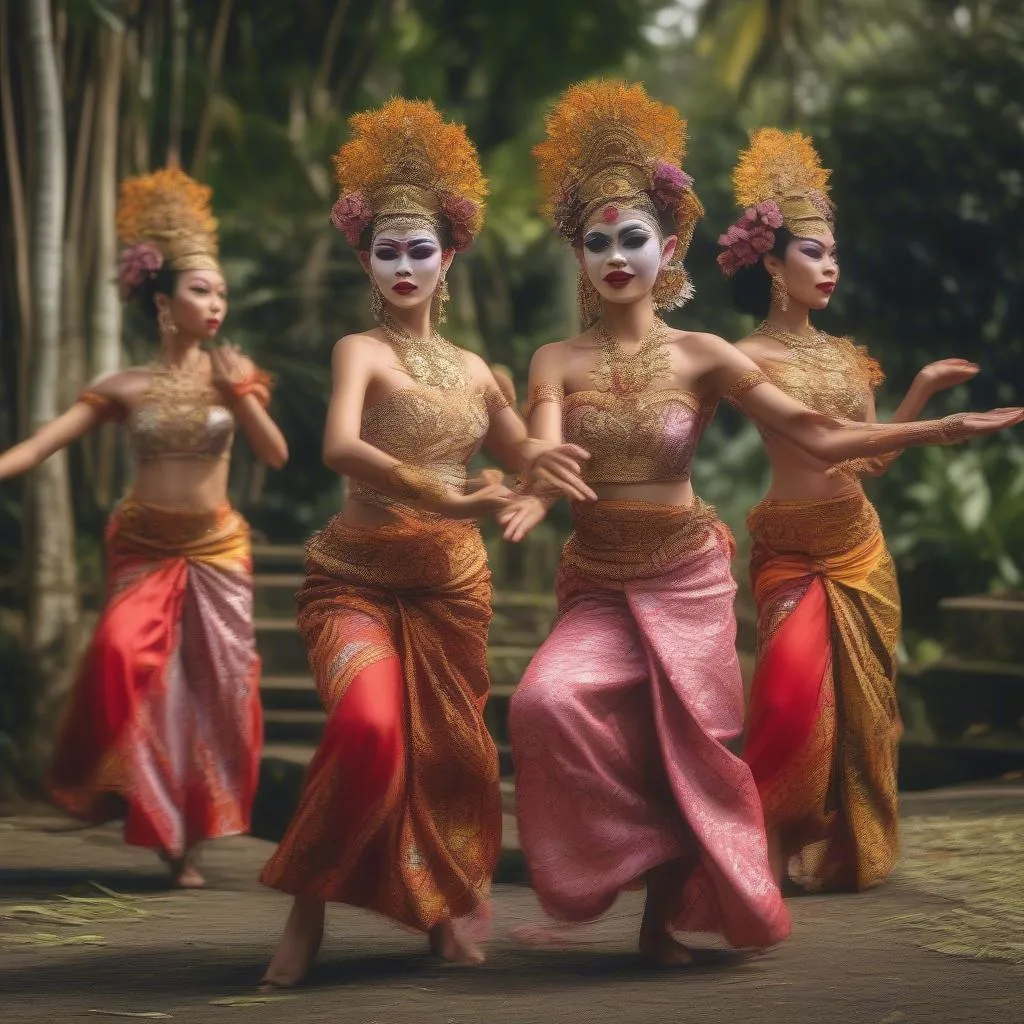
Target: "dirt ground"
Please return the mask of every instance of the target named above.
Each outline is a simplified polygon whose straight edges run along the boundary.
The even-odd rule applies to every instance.
[[[487,965],[476,969],[446,967],[426,954],[423,940],[368,914],[342,907],[329,908],[327,940],[307,988],[255,1002],[254,989],[283,924],[287,900],[255,882],[271,844],[243,837],[210,845],[202,863],[211,885],[205,891],[167,893],[159,866],[142,851],[125,848],[115,827],[79,830],[63,819],[41,816],[0,819],[0,1016],[3,1022],[151,1019],[185,1022],[351,1022],[355,1024],[533,1024],[617,1024],[712,1021],[895,1024],[922,1022],[1024,1024],[1024,785],[1017,783],[914,795],[904,801],[904,855],[895,878],[885,888],[855,896],[801,897],[790,900],[795,932],[788,942],[762,956],[717,955],[699,967],[667,973],[644,968],[632,949],[641,913],[637,894],[624,896],[609,915],[557,947],[528,947],[512,937],[517,926],[543,921],[527,888],[499,885],[495,894],[495,927]]]

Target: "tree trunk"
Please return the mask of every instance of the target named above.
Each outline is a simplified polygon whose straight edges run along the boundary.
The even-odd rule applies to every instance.
[[[65,128],[54,47],[49,0],[26,0],[28,54],[33,84],[32,94],[38,145],[33,216],[32,286],[34,333],[34,359],[31,379],[30,426],[33,430],[56,416],[60,371],[60,324],[66,180]],[[25,520],[29,593],[25,640],[27,651],[38,673],[35,706],[35,730],[28,756],[38,765],[69,681],[77,646],[78,607],[74,535],[66,452],[51,457],[33,472],[28,483]]]
[[[169,138],[167,154],[167,165],[182,166],[182,137],[184,117],[186,66],[186,50],[188,19],[188,13],[184,0],[170,0],[171,17],[171,76],[169,122]]]
[[[117,161],[124,30],[105,24],[100,30],[97,102],[91,181],[96,234],[92,297],[90,372],[92,376],[117,370],[121,363],[122,309],[116,286],[117,241],[115,231],[117,192]]]

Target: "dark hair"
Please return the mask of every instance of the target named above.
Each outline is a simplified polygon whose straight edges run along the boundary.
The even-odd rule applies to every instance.
[[[734,306],[741,312],[758,317],[767,316],[771,302],[771,278],[764,265],[763,260],[759,259],[757,263],[742,267],[732,276],[733,300]],[[785,226],[774,230],[774,243],[770,253],[784,260],[788,246],[795,237]]]
[[[131,299],[148,319],[155,322],[158,314],[155,298],[157,294],[174,295],[179,277],[179,272],[174,270],[165,264],[156,273],[147,276],[145,280],[132,290]]]

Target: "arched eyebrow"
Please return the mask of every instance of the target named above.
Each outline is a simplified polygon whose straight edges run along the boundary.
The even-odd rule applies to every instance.
[[[439,242],[431,236],[418,236],[404,240],[399,240],[381,236],[374,240],[374,245],[385,244],[395,246],[399,246],[403,245],[410,246],[421,244],[429,244],[437,246]]]

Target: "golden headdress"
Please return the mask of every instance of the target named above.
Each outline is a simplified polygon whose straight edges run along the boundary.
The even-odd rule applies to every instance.
[[[690,177],[680,168],[685,153],[686,123],[675,109],[650,98],[641,85],[615,80],[596,80],[571,86],[547,116],[545,141],[534,148],[545,211],[561,234],[576,245],[588,220],[599,210],[610,223],[617,219],[619,206],[643,210],[664,230],[679,237],[673,262],[663,273],[654,297],[660,309],[683,304],[692,294],[692,286],[681,264],[703,210]]]
[[[124,248],[119,259],[119,280],[124,297],[165,264],[175,271],[198,270],[219,270],[217,220],[213,217],[210,202],[213,190],[191,178],[178,167],[169,167],[155,172],[126,179],[121,185],[116,224],[117,235]]]
[[[783,227],[798,236],[820,237],[832,228],[833,210],[828,194],[829,170],[822,167],[811,139],[795,131],[787,132],[774,128],[762,128],[752,134],[748,148],[742,152],[732,176],[737,204],[746,208],[742,217],[718,241],[726,250],[719,255],[719,262],[726,274],[730,276],[743,266],[755,264],[774,244],[774,230]]]
[[[332,221],[354,247],[365,243],[364,232],[369,225],[427,223],[436,231],[447,232],[453,249],[468,249],[483,225],[483,202],[487,189],[475,148],[462,125],[445,121],[431,102],[394,98],[379,108],[352,116],[349,120],[352,136],[333,158],[340,195],[332,210]]]

